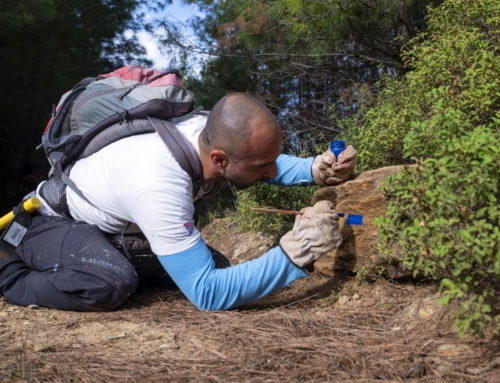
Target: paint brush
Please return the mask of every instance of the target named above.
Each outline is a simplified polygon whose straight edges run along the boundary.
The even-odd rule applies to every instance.
[[[347,214],[346,225],[356,225],[361,226],[363,223],[363,215],[357,214],[341,213],[337,213],[339,217],[345,217]],[[252,208],[252,211],[267,213],[275,214],[279,214],[300,215],[304,213],[298,211],[288,210],[274,209],[256,208]]]

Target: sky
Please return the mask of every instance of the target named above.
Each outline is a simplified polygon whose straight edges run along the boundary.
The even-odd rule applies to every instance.
[[[146,21],[150,20],[167,18],[175,20],[182,23],[192,16],[203,16],[203,14],[199,12],[197,7],[192,5],[187,5],[181,4],[179,0],[174,0],[172,5],[167,5],[164,11],[160,13],[147,12]],[[163,69],[168,67],[169,62],[169,58],[160,52],[157,45],[157,41],[147,32],[139,32],[138,37],[140,42],[145,48],[147,52],[147,56],[153,63],[153,67],[157,69]]]

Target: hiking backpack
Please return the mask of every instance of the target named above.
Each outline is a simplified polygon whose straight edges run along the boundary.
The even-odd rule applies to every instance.
[[[175,70],[161,71],[130,65],[96,78],[87,78],[78,83],[73,89],[63,95],[57,107],[53,107],[52,116],[42,136],[42,144],[52,168],[49,174],[50,178],[41,188],[40,194],[57,214],[69,216],[64,190],[68,186],[87,202],[92,205],[76,186],[69,177],[72,165],[78,160],[89,156],[117,140],[137,134],[157,132],[180,165],[189,175],[193,181],[193,192],[197,192],[202,178],[202,171],[199,159],[193,147],[177,129],[174,123],[191,117],[195,114],[206,114],[199,108],[193,111],[195,100],[191,93],[184,88],[181,75]]]

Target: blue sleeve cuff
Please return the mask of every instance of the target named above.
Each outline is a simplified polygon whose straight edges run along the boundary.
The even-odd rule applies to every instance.
[[[216,269],[210,251],[202,239],[196,245],[185,251],[176,254],[165,256],[157,256],[161,263],[167,272],[188,299],[198,308],[208,310],[227,310],[259,299],[286,286],[297,279],[307,276],[305,271],[293,265],[287,258],[279,247],[275,247],[260,257],[225,269]]]
[[[315,158],[311,157],[304,159],[289,155],[282,154],[276,160],[278,171],[277,177],[273,179],[266,179],[264,182],[275,185],[282,186],[306,186],[315,185],[312,175],[312,164]]]

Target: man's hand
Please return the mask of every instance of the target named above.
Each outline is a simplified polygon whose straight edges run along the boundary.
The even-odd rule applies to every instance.
[[[328,201],[320,201],[313,206],[301,210],[302,213],[296,217],[293,229],[282,237],[280,241],[280,246],[284,253],[295,266],[302,268],[311,264],[324,254],[334,248],[338,247],[342,241],[341,235],[339,233],[338,216],[333,208],[333,204]]]
[[[356,164],[356,157],[357,153],[353,146],[349,145],[344,151],[340,153],[338,160],[334,153],[329,150],[316,157],[313,163],[312,168],[313,178],[317,186],[328,186],[340,184],[348,179],[351,175]]]

